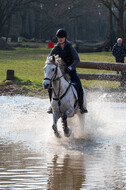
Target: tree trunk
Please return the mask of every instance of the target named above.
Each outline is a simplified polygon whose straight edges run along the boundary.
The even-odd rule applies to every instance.
[[[124,0],[120,0],[119,3],[119,14],[117,28],[118,26],[117,30],[117,34],[119,38],[120,37],[123,38],[124,36],[123,22],[124,6]]]
[[[7,41],[9,36],[11,24],[11,16],[8,20],[7,29],[7,35],[6,33],[7,37],[6,35],[6,41]]]
[[[118,26],[117,33],[118,37],[119,37],[123,38],[124,36],[123,22],[123,12],[120,11],[119,14],[119,18],[117,28]]]
[[[3,24],[2,23],[1,16],[0,18],[0,37],[2,37]]]
[[[112,30],[113,32],[113,20],[112,9],[112,5],[109,10],[109,28],[110,26],[109,30],[110,28],[110,34]]]
[[[21,16],[22,22],[22,29],[21,33],[24,34],[25,34],[26,30],[26,11],[24,10]]]

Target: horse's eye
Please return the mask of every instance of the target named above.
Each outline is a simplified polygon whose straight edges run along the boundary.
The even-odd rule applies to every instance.
[[[52,71],[56,70],[54,69],[53,67]]]

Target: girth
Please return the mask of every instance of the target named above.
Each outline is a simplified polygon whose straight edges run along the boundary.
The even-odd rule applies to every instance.
[[[70,82],[68,87],[62,96],[57,98],[53,98],[53,100],[59,101],[60,100],[66,95],[71,85],[71,84]],[[55,92],[54,93],[55,95]]]

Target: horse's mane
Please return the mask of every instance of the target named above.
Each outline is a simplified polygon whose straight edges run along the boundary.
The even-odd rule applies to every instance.
[[[69,73],[68,75],[65,71],[66,63],[58,56],[60,55],[55,55],[47,57],[46,64],[53,64],[60,68],[61,71],[64,76],[64,77],[68,82],[70,79]]]

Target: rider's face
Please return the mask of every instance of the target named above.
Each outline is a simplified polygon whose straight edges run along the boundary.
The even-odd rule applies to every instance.
[[[64,37],[57,37],[58,41],[61,45],[65,43],[66,38]]]

